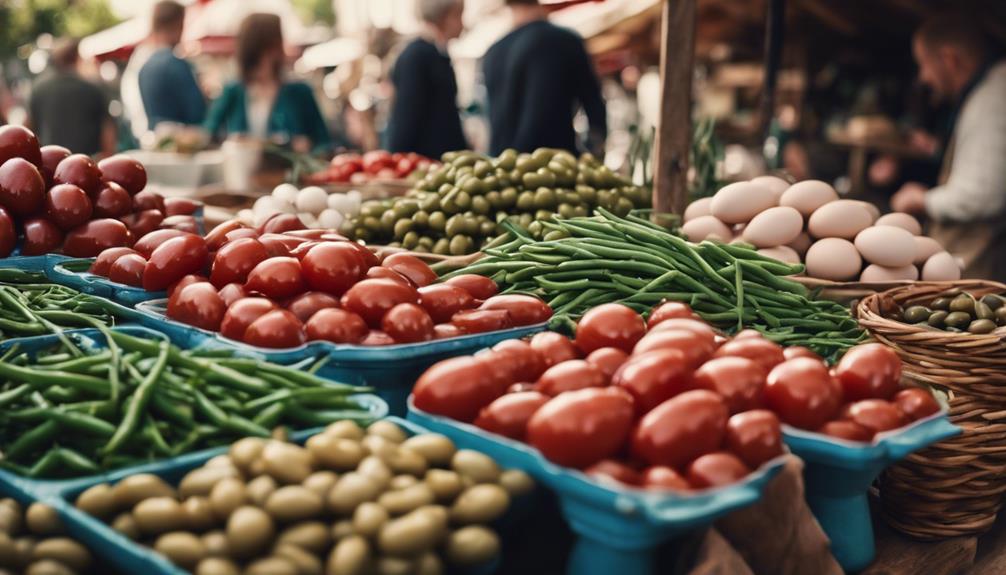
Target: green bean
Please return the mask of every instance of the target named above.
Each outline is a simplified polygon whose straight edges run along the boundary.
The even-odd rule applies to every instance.
[[[171,347],[169,342],[165,340],[157,344],[159,349],[157,362],[137,388],[131,397],[124,416],[114,434],[102,451],[106,455],[114,454],[137,428],[158,382],[167,364]]]
[[[253,417],[252,421],[256,424],[268,429],[274,427],[284,415],[285,407],[283,402],[274,403],[263,409]]]
[[[48,474],[59,464],[62,459],[61,450],[57,447],[53,447],[29,469],[26,475],[31,478],[40,477]]]
[[[38,371],[24,367],[13,365],[9,363],[0,363],[0,377],[15,381],[30,383],[37,389],[57,385],[71,387],[93,395],[107,396],[109,389],[106,381],[90,376],[53,370],[49,371]]]
[[[60,430],[60,424],[53,420],[49,420],[20,435],[5,451],[4,456],[6,459],[15,460],[19,459],[23,456],[29,454],[56,437]]]
[[[59,459],[65,466],[70,468],[78,474],[92,475],[100,472],[100,468],[95,462],[76,451],[68,448],[58,448]]]
[[[33,389],[30,384],[25,383],[0,393],[0,407],[6,406],[19,400],[29,394]]]

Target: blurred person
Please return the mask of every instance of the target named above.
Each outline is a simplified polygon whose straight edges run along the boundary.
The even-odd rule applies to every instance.
[[[459,37],[464,28],[462,18],[465,0],[418,0],[419,13],[424,25],[424,31],[406,47],[398,57],[390,77],[394,85],[394,99],[387,129],[388,150],[392,152],[415,152],[431,158],[439,158],[444,152],[468,148],[463,132],[457,105],[457,87],[455,75],[446,49],[448,41]]]
[[[262,140],[277,140],[289,143],[294,150],[300,152],[327,148],[331,140],[328,128],[315,99],[311,87],[304,83],[286,81],[284,77],[285,57],[280,17],[274,14],[258,13],[247,16],[241,23],[237,37],[236,56],[240,72],[240,80],[227,84],[220,95],[212,104],[205,125],[211,136],[223,138],[231,134],[239,134]]]
[[[1006,166],[1002,160],[1006,155],[1006,61],[991,61],[989,47],[975,23],[964,16],[948,14],[930,18],[918,29],[913,39],[913,53],[919,66],[919,78],[938,96],[956,103],[953,134],[944,154],[940,185],[930,189],[917,182],[905,183],[891,199],[891,209],[928,216],[930,221],[929,235],[940,241],[949,252],[963,260],[965,277],[1005,281],[1006,274]]]
[[[160,122],[169,122],[186,125],[197,125],[203,122],[206,111],[206,102],[190,64],[173,53],[182,37],[186,9],[177,2],[166,0],[157,3],[153,9],[149,42],[151,52],[138,72],[138,84],[144,114],[147,120],[145,129],[154,130]]]
[[[63,39],[58,42],[51,53],[49,70],[38,79],[32,89],[29,107],[29,125],[43,145],[61,145],[76,153],[91,155],[110,155],[116,151],[116,129],[108,111],[108,99],[100,87],[82,77],[78,71],[79,58],[78,43],[77,39]]]
[[[582,38],[572,31],[552,25],[547,19],[547,10],[535,0],[505,0],[512,12],[514,29],[492,46],[484,57],[483,70],[487,92],[487,104],[491,130],[490,152],[494,154],[511,147],[523,152],[530,152],[539,147],[561,148],[575,153],[579,150],[573,125],[573,119],[579,106],[583,107],[588,119],[589,131],[586,148],[598,155],[602,154],[607,133],[606,111],[598,80]]]

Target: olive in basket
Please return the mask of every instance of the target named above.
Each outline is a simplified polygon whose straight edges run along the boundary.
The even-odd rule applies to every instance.
[[[948,331],[981,334],[990,333],[1000,326],[1006,325],[1006,298],[1002,295],[988,294],[976,299],[972,294],[954,288],[940,294],[926,305],[914,305],[894,310],[887,314],[888,318],[907,323],[927,326]]]

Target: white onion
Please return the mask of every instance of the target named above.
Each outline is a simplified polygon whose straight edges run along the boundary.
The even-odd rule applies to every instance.
[[[277,204],[278,202],[271,196],[262,196],[255,200],[252,208],[256,216],[263,214],[267,214],[270,215],[279,211]]]
[[[322,188],[315,186],[309,186],[299,191],[296,197],[295,205],[299,213],[309,213],[313,215],[318,214],[327,207],[328,194]]]
[[[348,205],[346,210],[342,210],[343,215],[358,215],[359,213],[362,201],[362,194],[357,190],[352,190],[346,193],[346,197],[351,201],[350,205]]]
[[[314,229],[318,227],[316,218],[314,214],[307,212],[297,213],[298,217],[304,225],[306,229]]]
[[[338,211],[331,209],[324,209],[319,215],[317,219],[318,228],[327,229],[338,230],[344,219],[343,214]]]
[[[276,199],[282,202],[293,204],[295,201],[299,191],[295,185],[288,183],[284,183],[277,186],[272,192],[272,196]]]

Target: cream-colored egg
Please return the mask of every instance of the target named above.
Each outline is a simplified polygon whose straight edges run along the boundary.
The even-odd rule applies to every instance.
[[[284,183],[277,186],[272,192],[272,197],[280,202],[288,204],[294,204],[299,191],[295,185],[288,183]]]
[[[712,197],[706,197],[697,199],[686,207],[683,217],[683,222],[688,222],[699,217],[707,215],[711,215],[710,208]]]
[[[737,182],[728,185],[718,191],[713,197],[710,207],[711,214],[726,224],[746,223],[757,214],[776,205],[776,198],[771,189],[765,186],[748,182]]]
[[[878,207],[872,203],[860,200],[847,200],[862,206],[871,216],[873,224],[881,217],[881,213]]]
[[[809,235],[805,232],[801,232],[796,238],[786,245],[798,253],[803,258],[807,251],[813,242]]]
[[[900,212],[894,212],[881,216],[876,220],[874,225],[888,225],[902,228],[910,232],[915,236],[921,235],[922,229],[920,224],[917,219],[909,214]]]
[[[930,257],[925,263],[922,269],[921,278],[925,281],[955,281],[960,279],[961,275],[961,270],[956,259],[946,251],[942,251]]]
[[[764,176],[759,176],[751,179],[750,182],[768,187],[775,194],[777,201],[781,196],[791,185],[789,182],[782,178],[776,176],[766,175]]]
[[[814,243],[808,250],[805,257],[807,276],[836,281],[848,281],[859,277],[862,266],[862,259],[852,242],[839,238],[824,238]]]
[[[798,253],[790,247],[785,245],[780,245],[778,246],[758,249],[757,252],[762,255],[784,262],[792,264],[797,264],[801,263],[800,257]]]
[[[701,216],[684,224],[681,229],[682,233],[691,241],[697,243],[707,239],[718,239],[721,241],[728,242],[734,237],[729,227],[712,215],[706,216]]]
[[[899,267],[893,267],[880,266],[876,264],[869,264],[863,271],[861,275],[860,280],[864,282],[881,282],[905,280],[913,281],[918,279],[919,273],[917,266],[911,264]]]
[[[825,204],[813,212],[808,221],[808,230],[811,236],[818,239],[834,237],[851,240],[860,232],[871,225],[873,220],[868,211],[856,201],[844,200],[839,200]]]
[[[803,230],[803,218],[797,210],[791,207],[783,206],[778,206],[766,210],[755,216],[747,225],[743,231],[742,238],[759,248],[766,248],[784,245],[794,240]]]
[[[915,244],[915,258],[913,262],[917,265],[922,265],[933,255],[944,250],[943,246],[936,240],[928,236],[921,235],[917,235],[913,237]]]
[[[792,207],[796,209],[805,217],[810,216],[815,210],[828,203],[838,200],[839,196],[833,187],[825,182],[818,180],[806,180],[792,185],[785,191],[779,199],[779,205]]]
[[[915,247],[914,236],[908,231],[902,228],[891,226],[873,226],[865,229],[856,236],[854,244],[865,260],[873,264],[894,268],[911,265],[915,258]]]

